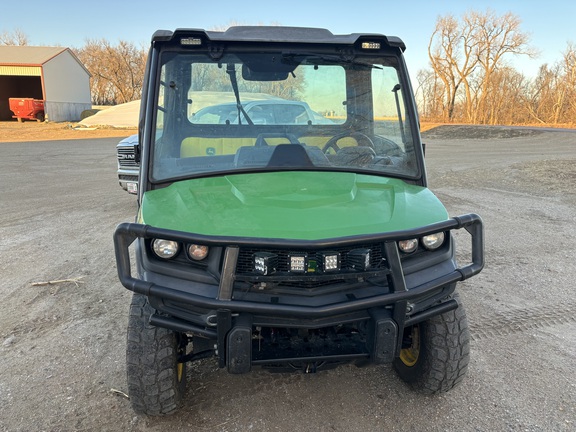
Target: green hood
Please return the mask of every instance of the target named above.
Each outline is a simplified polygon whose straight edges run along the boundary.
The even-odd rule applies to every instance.
[[[437,197],[426,188],[407,184],[400,180],[360,174],[331,172],[272,172],[253,174],[241,174],[181,181],[162,189],[145,192],[141,208],[140,222],[157,227],[206,235],[314,240],[355,235],[380,233],[414,228],[445,220],[449,217]]]

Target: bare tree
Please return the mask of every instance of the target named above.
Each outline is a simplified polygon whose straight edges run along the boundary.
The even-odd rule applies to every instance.
[[[572,121],[576,118],[576,48],[574,44],[569,43],[561,61],[559,67],[560,72],[558,89],[557,90],[557,101],[554,118],[554,123],[568,123]]]
[[[429,56],[434,73],[444,84],[444,118],[448,121],[454,121],[458,103],[462,106],[460,111],[465,113],[465,121],[495,124],[498,115],[496,110],[504,105],[498,100],[499,94],[491,94],[491,91],[502,84],[502,76],[510,77],[509,71],[503,75],[501,71],[507,66],[506,61],[510,55],[535,55],[528,45],[528,36],[520,30],[520,19],[511,13],[500,16],[489,10],[483,13],[471,11],[463,15],[461,22],[451,15],[438,18],[435,30],[430,38],[429,49]]]
[[[243,80],[241,76],[237,76],[239,91],[254,93],[264,93],[286,99],[297,99],[304,86],[304,76],[298,74],[290,77],[282,81],[272,81],[268,82]],[[224,91],[231,92],[232,88],[229,74],[226,72],[226,68],[220,68],[213,64],[196,63],[193,66],[194,79],[192,81],[193,86],[191,91]]]
[[[20,29],[16,29],[12,31],[3,31],[0,35],[0,45],[19,46],[25,46],[29,44],[28,36]]]
[[[113,104],[129,102],[140,98],[143,81],[146,58],[147,53],[144,49],[138,48],[131,42],[121,41],[115,46],[105,39],[98,40],[88,40],[85,46],[76,53],[92,75],[91,86],[94,104]]]
[[[540,67],[537,77],[531,84],[529,103],[527,105],[529,120],[544,124],[549,122],[552,117],[552,108],[554,104],[554,95],[558,79],[558,70],[551,69],[546,63]]]
[[[418,71],[416,79],[417,79],[418,85],[415,92],[417,101],[418,102],[420,115],[425,118],[437,120],[442,120],[444,112],[444,95],[445,93],[444,84],[433,71],[423,69]]]
[[[505,61],[509,55],[525,55],[534,56],[535,52],[528,46],[529,39],[527,34],[520,30],[521,20],[510,12],[498,17],[492,10],[485,13],[469,12],[467,19],[470,27],[474,29],[475,38],[477,42],[477,53],[481,76],[481,83],[476,111],[478,115],[475,120],[485,124],[494,124],[497,115],[495,110],[496,104],[488,104],[490,96],[489,87],[493,86],[492,78],[500,69],[506,66]]]
[[[500,124],[513,124],[524,123],[527,115],[526,108],[526,80],[524,76],[512,68],[506,67],[494,71],[487,90],[486,105],[490,107],[491,115],[489,124],[493,125]]]
[[[459,44],[460,32],[457,20],[451,15],[438,18],[435,29],[430,39],[428,50],[429,57],[434,71],[436,75],[443,83],[444,98],[445,102],[443,106],[443,116],[445,121],[452,121],[454,114],[454,109],[456,102],[456,98],[459,87],[462,82],[457,65],[461,57],[461,45]]]
[[[529,101],[527,105],[528,113],[531,120],[544,124],[573,124],[576,117],[576,48],[573,44],[569,43],[563,55],[563,58],[552,66],[545,65],[541,66],[538,75],[531,84]]]

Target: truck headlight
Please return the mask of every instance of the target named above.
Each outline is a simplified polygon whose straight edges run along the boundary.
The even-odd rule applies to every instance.
[[[198,261],[203,260],[208,254],[209,250],[208,246],[203,245],[191,244],[187,246],[187,248],[188,256],[193,260]]]
[[[430,250],[434,250],[439,248],[443,244],[445,237],[445,236],[444,232],[438,232],[440,233],[436,233],[422,237],[422,244],[426,249]]]
[[[414,252],[417,248],[418,244],[418,239],[409,239],[407,240],[402,240],[398,242],[399,249],[403,252],[406,253],[410,253]]]
[[[154,239],[152,242],[152,250],[158,258],[166,259],[170,259],[174,257],[178,254],[179,250],[179,243],[171,240],[159,239]]]

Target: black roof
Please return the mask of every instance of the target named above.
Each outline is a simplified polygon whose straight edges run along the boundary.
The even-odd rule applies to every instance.
[[[202,29],[176,29],[174,32],[166,30],[159,30],[154,33],[151,41],[169,41],[178,37],[190,36],[192,34],[202,34],[211,41],[229,42],[234,41],[259,42],[259,41],[287,43],[345,44],[346,45],[354,45],[359,38],[376,38],[380,40],[384,40],[389,46],[400,48],[403,52],[406,48],[404,43],[399,37],[370,33],[358,33],[335,35],[327,29],[319,28],[272,26],[237,26],[228,28],[226,31],[209,31]]]

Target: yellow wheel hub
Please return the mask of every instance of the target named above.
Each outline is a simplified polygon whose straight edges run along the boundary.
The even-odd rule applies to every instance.
[[[417,362],[419,357],[420,351],[420,335],[419,328],[416,324],[412,329],[410,337],[411,339],[411,344],[409,347],[405,348],[400,351],[400,360],[408,367],[413,367]]]
[[[184,368],[184,363],[177,363],[177,381],[180,382],[182,381]]]

